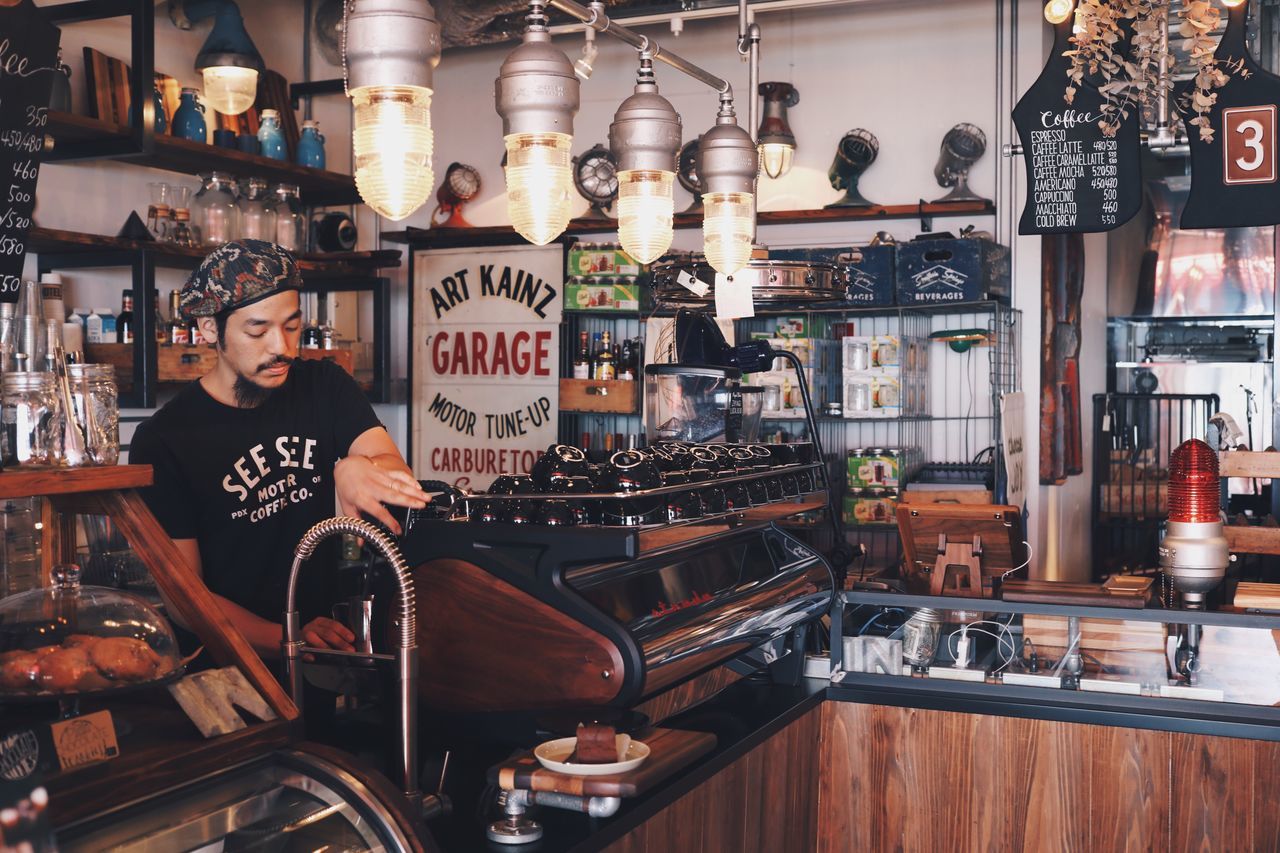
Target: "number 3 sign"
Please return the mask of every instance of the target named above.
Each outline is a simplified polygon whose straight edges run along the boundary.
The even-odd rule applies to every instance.
[[[1248,3],[1228,9],[1229,21],[1214,58],[1224,65],[1242,62],[1248,73],[1233,73],[1228,83],[1217,92],[1218,98],[1208,115],[1215,132],[1211,142],[1200,139],[1199,128],[1190,128],[1192,188],[1180,221],[1181,228],[1212,228],[1280,225],[1280,193],[1275,186],[1278,176],[1277,149],[1277,106],[1280,102],[1280,78],[1264,70],[1252,60],[1243,40]]]
[[[1257,107],[1228,108],[1223,110],[1224,183],[1229,184],[1246,184],[1273,183],[1277,180],[1276,167],[1276,129],[1277,107],[1272,105]]]

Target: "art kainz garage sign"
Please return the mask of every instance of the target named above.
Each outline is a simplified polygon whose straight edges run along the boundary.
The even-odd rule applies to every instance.
[[[1043,72],[1013,110],[1013,119],[1021,142],[1027,180],[1027,200],[1019,223],[1019,235],[1106,232],[1130,220],[1140,208],[1142,199],[1141,157],[1137,110],[1132,110],[1113,136],[1106,136],[1099,125],[1104,98],[1088,78],[1081,82],[1070,105],[1064,99],[1069,61],[1062,53],[1070,49],[1071,21],[1055,26],[1055,43]]]
[[[561,245],[419,251],[415,253],[412,337],[412,453],[414,474],[423,479],[439,479],[465,488],[484,489],[501,473],[528,473],[538,455],[557,439],[557,425],[564,255]]]

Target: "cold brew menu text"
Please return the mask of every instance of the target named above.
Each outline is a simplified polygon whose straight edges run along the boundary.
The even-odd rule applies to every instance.
[[[1106,136],[1098,123],[1102,115],[1100,95],[1086,83],[1079,87],[1072,104],[1065,103],[1067,60],[1060,55],[1066,48],[1062,25],[1058,29],[1058,41],[1041,76],[1014,109],[1013,118],[1020,138],[1027,174],[1027,201],[1019,224],[1019,234],[1081,233],[1107,231],[1125,222],[1137,212],[1141,202],[1140,150],[1136,116],[1122,122],[1115,136]]]
[[[15,6],[0,6],[0,301],[16,301],[23,269],[27,236],[34,210],[40,156],[44,143],[47,109],[56,66],[60,33],[29,0],[24,0]]]

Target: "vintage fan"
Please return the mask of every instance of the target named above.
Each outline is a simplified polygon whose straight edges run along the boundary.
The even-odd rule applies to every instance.
[[[447,228],[463,228],[472,227],[461,214],[464,204],[477,196],[481,187],[480,175],[476,168],[465,164],[454,162],[448,167],[443,181],[437,192],[437,205],[432,216],[433,224]]]
[[[702,186],[697,174],[696,165],[697,156],[701,135],[685,144],[681,149],[678,156],[677,177],[680,185],[693,195],[693,200],[691,204],[683,213],[687,214],[703,214]]]
[[[836,154],[829,172],[829,180],[834,189],[846,191],[840,200],[825,206],[829,208],[858,207],[871,207],[876,205],[860,194],[858,187],[860,177],[875,161],[878,155],[879,143],[875,136],[866,129],[856,128],[845,134],[839,142]]]
[[[574,159],[574,183],[577,190],[591,204],[591,210],[582,218],[592,220],[611,220],[608,210],[617,198],[619,191],[616,162],[608,148],[602,144],[597,144]]]

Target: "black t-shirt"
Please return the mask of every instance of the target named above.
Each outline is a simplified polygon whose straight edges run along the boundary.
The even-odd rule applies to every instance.
[[[381,424],[352,377],[328,361],[299,360],[294,364],[285,383],[257,408],[239,409],[214,400],[196,380],[136,429],[130,448],[130,462],[154,467],[154,485],[142,491],[146,503],[172,539],[198,539],[204,580],[210,590],[271,621],[279,622],[285,608],[287,583],[295,546],[311,526],[335,514],[334,466],[362,433]],[[323,615],[330,578],[339,550],[338,537],[332,537],[303,567],[299,601],[306,617]]]

